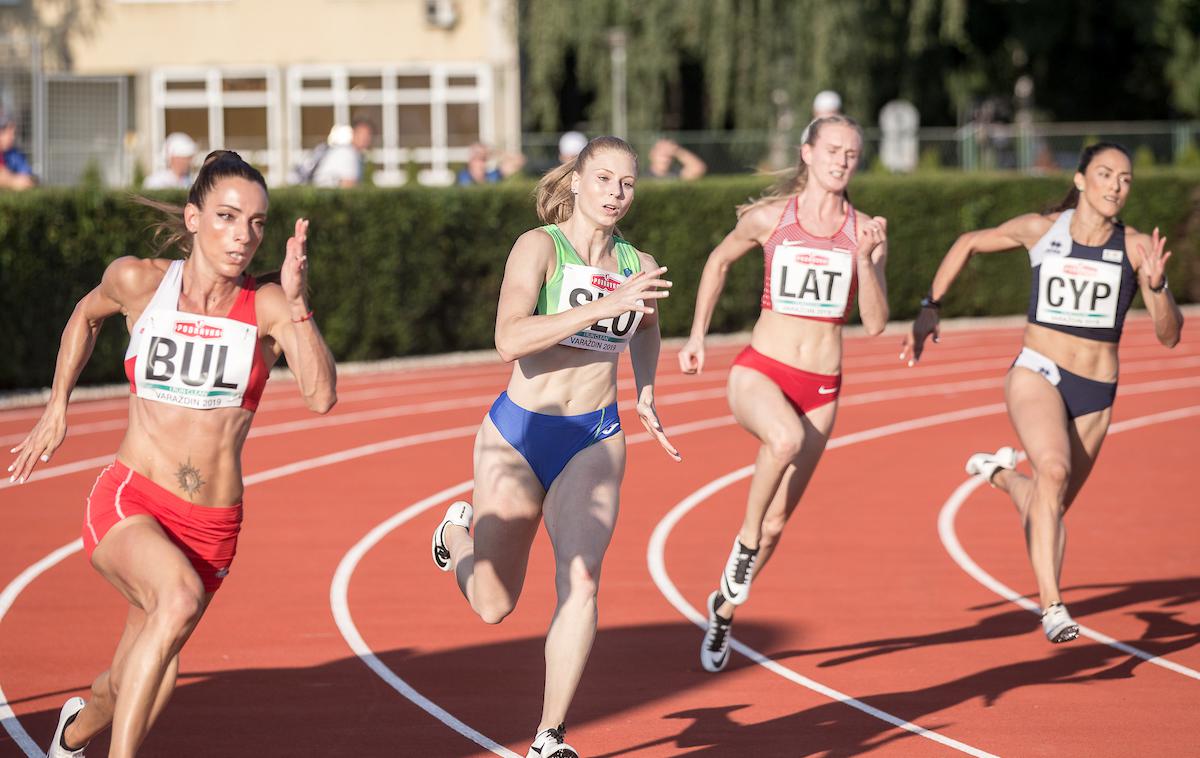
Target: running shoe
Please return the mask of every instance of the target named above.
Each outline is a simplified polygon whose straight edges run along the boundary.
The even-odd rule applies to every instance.
[[[965,467],[967,473],[984,477],[991,486],[992,479],[1000,468],[1012,470],[1017,462],[1017,452],[1011,447],[1005,446],[1000,448],[994,453],[977,453],[970,456]]]
[[[432,556],[437,567],[442,571],[449,571],[451,566],[451,555],[445,544],[443,534],[445,527],[450,524],[462,527],[469,531],[473,515],[472,505],[464,501],[456,501],[448,509],[444,518],[439,524],[432,536]]]
[[[565,734],[565,725],[561,724],[556,728],[548,728],[537,735],[527,754],[526,758],[579,758],[579,753],[572,747],[564,742]]]
[[[1053,643],[1062,643],[1077,639],[1079,632],[1079,627],[1070,616],[1063,604],[1059,602],[1050,605],[1043,613],[1041,618],[1044,631],[1048,640]]]
[[[62,738],[65,730],[83,708],[86,703],[84,699],[79,697],[73,697],[66,702],[62,708],[52,743],[47,753],[47,758],[83,758],[86,745],[73,750],[68,749],[63,746]]]
[[[720,591],[729,602],[735,606],[743,604],[748,597],[758,552],[758,548],[752,549],[748,548],[735,538],[734,545],[721,578]]]
[[[708,624],[700,654],[701,662],[704,669],[709,672],[719,672],[726,666],[729,658],[729,634],[732,624],[732,618],[721,617],[716,613],[723,600],[720,589],[711,593],[708,599]]]

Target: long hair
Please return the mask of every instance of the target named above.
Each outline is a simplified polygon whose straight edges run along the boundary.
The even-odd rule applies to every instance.
[[[795,168],[784,173],[776,184],[759,197],[736,207],[736,213],[739,218],[746,212],[761,205],[798,194],[803,190],[807,182],[807,165],[797,150],[798,163]],[[805,129],[802,135],[802,145],[815,146],[822,129],[829,125],[844,125],[853,128],[858,134],[861,142],[863,135],[862,128],[858,122],[847,116],[837,114],[813,120]]]
[[[228,150],[216,150],[208,154],[188,192],[187,203],[203,208],[208,195],[221,179],[232,177],[242,178],[258,184],[267,192],[266,182],[261,173],[251,165],[243,160],[238,153]],[[132,198],[135,202],[159,211],[164,216],[150,227],[153,231],[152,244],[155,256],[161,256],[172,248],[180,251],[185,258],[191,255],[193,235],[187,228],[184,219],[184,207],[151,199],[139,195]]]
[[[1084,175],[1092,160],[1099,154],[1108,150],[1115,150],[1121,152],[1132,164],[1132,157],[1127,149],[1123,145],[1112,142],[1097,142],[1082,149],[1077,170],[1079,174]],[[1045,211],[1046,215],[1060,212],[1077,207],[1081,193],[1074,183],[1060,202]]]
[[[546,174],[538,183],[535,189],[536,209],[539,219],[546,224],[558,224],[567,220],[573,214],[575,203],[574,194],[571,190],[571,177],[573,172],[582,172],[587,161],[596,153],[603,150],[617,150],[630,156],[636,163],[637,155],[632,146],[623,139],[613,136],[600,136],[589,141],[573,160],[569,160]]]

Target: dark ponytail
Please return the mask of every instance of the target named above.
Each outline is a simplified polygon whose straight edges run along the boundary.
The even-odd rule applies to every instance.
[[[1122,145],[1112,142],[1099,142],[1084,147],[1081,152],[1077,172],[1082,175],[1086,175],[1087,169],[1094,158],[1099,154],[1108,150],[1115,150],[1123,154],[1132,164],[1132,158],[1128,150]],[[1045,211],[1046,215],[1060,212],[1077,207],[1081,193],[1074,183],[1060,202]]]
[[[203,208],[208,195],[221,179],[232,177],[242,178],[258,184],[267,192],[267,185],[260,171],[243,160],[238,153],[228,150],[215,150],[206,157],[188,192],[187,203]],[[160,256],[173,248],[179,250],[185,258],[191,254],[192,234],[186,227],[183,207],[135,195],[133,201],[161,212],[164,217],[152,225],[153,233],[152,245],[156,256]]]

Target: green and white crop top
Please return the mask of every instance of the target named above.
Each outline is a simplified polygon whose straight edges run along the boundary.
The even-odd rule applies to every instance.
[[[620,237],[614,237],[619,273],[586,265],[556,224],[540,227],[554,240],[556,259],[554,271],[540,289],[536,315],[552,315],[588,303],[613,291],[628,278],[642,270],[640,257],[634,247]],[[603,352],[622,352],[638,328],[643,314],[639,312],[628,311],[618,316],[602,319],[561,341],[561,345]]]

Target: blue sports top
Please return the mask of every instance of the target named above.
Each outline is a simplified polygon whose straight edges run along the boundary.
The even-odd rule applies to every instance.
[[[1069,228],[1074,209],[1063,211],[1050,228],[1029,251],[1033,275],[1030,301],[1027,316],[1029,322],[1082,338],[1115,343],[1119,341],[1127,311],[1137,291],[1137,278],[1126,251],[1124,224],[1117,222],[1109,239],[1100,246],[1087,246],[1073,240]]]

